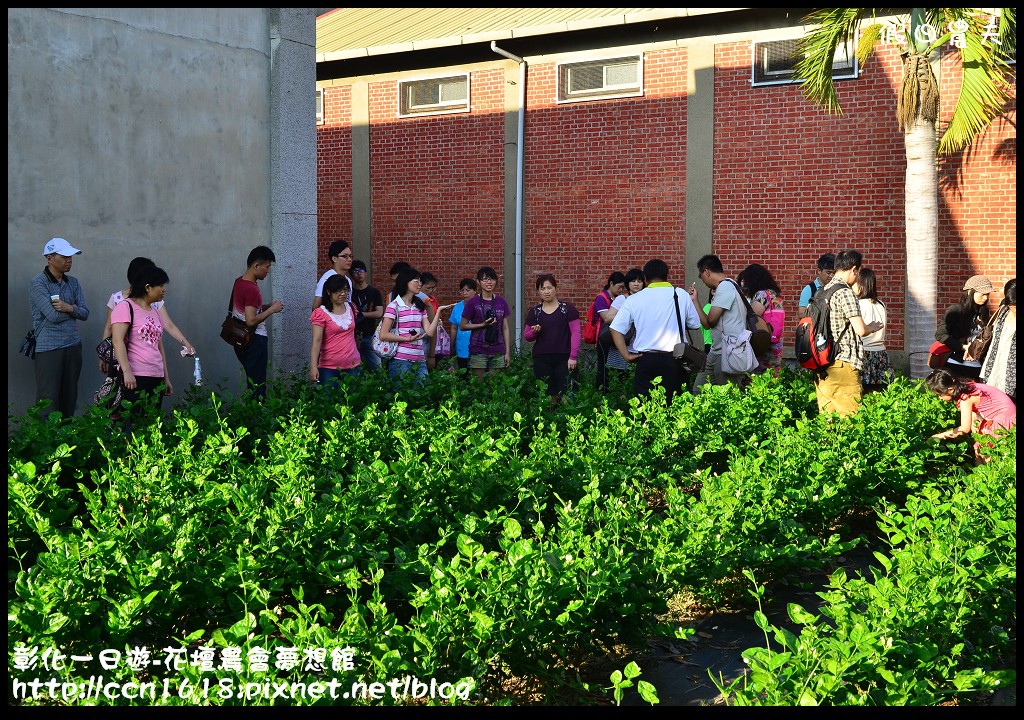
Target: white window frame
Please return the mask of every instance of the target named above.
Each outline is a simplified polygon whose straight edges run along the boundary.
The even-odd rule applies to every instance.
[[[751,84],[755,87],[786,84],[795,84],[804,82],[794,76],[794,70],[782,70],[770,71],[765,67],[761,73],[766,79],[758,80],[758,68],[763,66],[765,47],[777,43],[798,41],[800,36],[756,41],[752,42],[751,61]],[[859,75],[859,63],[856,57],[852,39],[848,44],[838,46],[833,61],[833,69],[832,76],[833,80],[842,80],[857,79]],[[841,64],[836,65],[837,61]]]
[[[644,65],[642,53],[621,55],[567,62],[556,63],[556,95],[555,100],[557,104],[630,97],[638,97],[644,95]],[[569,77],[573,70],[600,66],[604,68],[603,76],[607,81],[607,67],[622,64],[626,61],[635,61],[637,66],[637,82],[633,84],[607,84],[596,90],[570,91],[568,87]]]
[[[323,125],[325,122],[325,115],[324,111],[325,95],[323,87],[316,89],[316,125]]]
[[[398,117],[403,118],[458,113],[469,113],[471,108],[471,85],[469,73],[454,73],[445,75],[421,77],[410,79],[398,80],[397,85]],[[466,96],[464,100],[439,101],[437,104],[409,105],[405,102],[406,94],[410,92],[412,86],[421,83],[436,83],[440,86],[443,82],[454,79],[464,79],[466,90]]]

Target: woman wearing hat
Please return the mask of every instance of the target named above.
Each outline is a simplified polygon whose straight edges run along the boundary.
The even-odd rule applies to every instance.
[[[989,295],[994,289],[990,280],[984,275],[975,275],[968,279],[963,288],[963,293],[958,303],[952,305],[947,309],[935,335],[936,341],[948,347],[951,353],[944,367],[948,371],[962,377],[978,379],[981,368],[981,362],[964,359],[964,352],[969,343],[977,336],[988,321],[990,313],[987,303]]]

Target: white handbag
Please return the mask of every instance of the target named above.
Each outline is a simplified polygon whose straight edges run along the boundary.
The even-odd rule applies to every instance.
[[[759,366],[759,362],[750,343],[751,334],[749,330],[744,330],[737,335],[724,336],[721,357],[722,372],[732,374],[743,374],[751,372]]]
[[[374,352],[384,360],[392,359],[397,353],[399,343],[395,341],[385,341],[380,338],[381,329],[383,322],[382,320],[377,326],[372,339],[372,345]],[[398,320],[398,309],[396,304],[395,309],[396,318],[391,330],[397,330]]]

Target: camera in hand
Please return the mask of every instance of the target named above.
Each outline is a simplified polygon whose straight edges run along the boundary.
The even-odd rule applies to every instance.
[[[485,319],[485,322],[489,323],[485,329],[484,334],[484,340],[486,344],[493,344],[497,342],[498,336],[498,328],[495,314],[492,308],[487,308],[484,315]]]

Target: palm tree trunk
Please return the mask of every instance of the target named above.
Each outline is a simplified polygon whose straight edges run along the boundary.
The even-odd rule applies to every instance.
[[[906,171],[905,193],[907,280],[905,338],[904,347],[909,357],[909,370],[911,378],[922,378],[928,373],[927,351],[934,338],[936,327],[938,228],[937,196],[936,135],[934,123],[920,118],[905,127]]]

